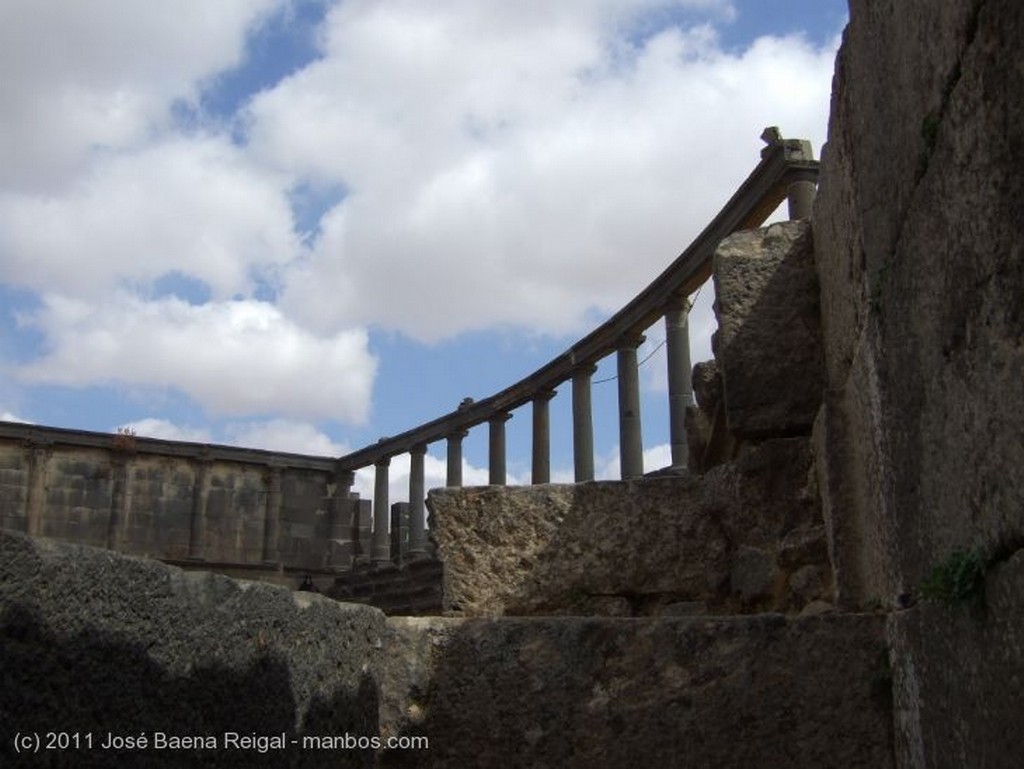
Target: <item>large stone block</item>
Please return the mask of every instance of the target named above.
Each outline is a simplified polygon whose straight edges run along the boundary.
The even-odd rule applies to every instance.
[[[762,229],[737,233],[722,241],[714,256],[713,275],[716,294],[715,308],[719,327],[716,356],[723,380],[728,429],[738,436],[755,438],[808,433],[821,402],[824,382],[818,287],[809,221],[779,223]]]
[[[77,767],[124,766],[372,766],[371,751],[309,751],[289,742],[283,750],[225,749],[223,735],[228,732],[300,739],[304,735],[373,735],[377,732],[379,695],[375,675],[384,630],[383,615],[374,609],[337,603],[324,597],[199,572],[189,573],[152,561],[130,558],[105,551],[0,532],[0,715],[0,762],[5,766],[73,765]],[[157,731],[170,735],[214,737],[217,749],[179,752],[100,750],[97,745],[107,734],[152,736]],[[13,740],[15,733],[44,735],[52,731],[94,735],[94,749],[61,754],[16,755]]]
[[[892,615],[888,631],[892,647],[897,756],[900,767],[947,769],[974,767],[981,769],[1017,769],[1021,763],[1019,722],[1024,691],[1024,550],[1019,550],[989,567],[982,594],[949,604],[923,602],[911,610]]]
[[[1019,500],[1024,498],[1024,441],[1024,318],[1019,297],[1024,293],[1024,230],[1017,203],[1024,195],[1024,181],[1017,170],[1024,162],[1024,74],[1016,41],[1024,31],[1024,10],[1018,2],[953,2],[920,18],[920,3],[882,4],[853,3],[836,83],[830,137],[815,220],[816,256],[820,267],[830,383],[835,405],[825,415],[825,434],[848,434],[854,443],[823,455],[837,496],[826,490],[825,510],[840,527],[844,516],[863,519],[878,535],[864,542],[870,571],[885,574],[885,601],[914,589],[939,554],[974,544],[990,552],[1024,536]],[[888,131],[864,131],[863,115],[887,116]],[[887,79],[876,76],[881,66],[890,73]]]
[[[428,736],[430,751],[381,754],[382,767],[503,767],[615,769],[628,766],[755,769],[892,768],[890,706],[883,616],[853,615],[787,619],[777,614],[718,619],[670,618],[618,619],[609,618],[389,619],[381,717],[384,733]]]
[[[996,574],[1009,567],[1005,554],[1024,543],[1024,440],[1024,226],[1019,210],[1024,184],[1024,72],[1019,42],[1024,33],[1024,5],[1013,0],[884,3],[854,0],[837,71],[828,143],[814,218],[815,254],[820,273],[830,397],[818,429],[824,505],[836,554],[840,596],[879,590],[886,605],[910,602],[927,576],[957,550],[974,549]],[[1016,767],[1014,702],[1020,702],[1020,580],[1014,580],[1014,600],[990,601],[984,613],[922,604],[894,620],[894,664],[897,680],[897,753],[905,767]]]
[[[445,568],[444,585],[447,609],[469,615],[536,614],[659,614],[672,602],[701,602],[710,612],[797,611],[813,599],[832,599],[830,578],[817,594],[799,596],[787,586],[792,572],[811,563],[828,567],[825,533],[812,481],[810,453],[805,439],[784,439],[749,447],[735,462],[712,469],[700,479],[693,476],[658,477],[630,481],[524,487],[489,487],[432,490],[427,501],[432,513],[432,532]],[[746,549],[756,549],[772,565],[771,576],[754,591]],[[791,545],[795,541],[805,543],[802,550]]]

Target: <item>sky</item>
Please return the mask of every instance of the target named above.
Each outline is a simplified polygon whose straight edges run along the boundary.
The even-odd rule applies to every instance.
[[[484,398],[542,367],[626,303],[686,248],[758,162],[763,127],[777,124],[785,137],[809,139],[818,153],[825,139],[834,59],[847,15],[845,0],[434,0],[90,0],[0,0],[0,386],[0,419],[98,431],[131,428],[137,435],[336,456],[450,412],[465,397]],[[669,464],[664,330],[654,325],[640,350],[645,470]],[[595,452],[599,478],[618,476],[615,360],[610,357],[594,375]],[[552,479],[572,479],[571,406],[567,384],[552,402]],[[507,424],[510,483],[529,483],[530,411],[527,406]],[[710,358],[712,289],[704,287],[690,316],[693,361]],[[487,483],[487,427],[474,428],[464,445],[466,484]],[[427,485],[444,485],[445,446],[428,448]],[[405,498],[409,460],[398,456],[391,467],[392,499]],[[367,494],[373,478],[362,472],[356,486]]]

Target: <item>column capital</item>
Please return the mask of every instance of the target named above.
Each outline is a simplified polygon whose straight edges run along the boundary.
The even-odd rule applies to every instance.
[[[664,312],[681,311],[688,313],[692,308],[692,304],[687,296],[673,295],[664,305]]]
[[[409,451],[410,454],[415,455],[426,455],[428,448],[427,444],[417,444],[412,447]]]
[[[391,461],[391,457],[387,456],[379,459],[374,462],[375,467],[381,467],[385,468],[389,466]]]
[[[508,421],[512,418],[513,414],[510,412],[500,412],[495,414],[488,418],[488,423],[493,423],[500,424]]]
[[[552,400],[557,395],[557,391],[553,389],[546,389],[534,393],[532,399],[534,401],[541,401],[546,402]]]
[[[451,441],[460,441],[469,435],[469,429],[462,429],[450,433],[446,436],[446,440]]]
[[[594,363],[586,363],[579,365],[572,370],[572,375],[574,379],[580,377],[589,377],[596,373],[598,366]]]
[[[617,349],[635,349],[641,345],[645,340],[646,338],[644,334],[637,332],[628,332],[620,337],[617,343]]]

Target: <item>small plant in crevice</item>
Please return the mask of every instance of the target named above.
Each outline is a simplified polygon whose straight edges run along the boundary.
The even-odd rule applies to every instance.
[[[963,603],[980,603],[984,593],[986,562],[980,550],[976,548],[969,550],[957,549],[931,570],[920,585],[920,596],[926,600],[950,606]]]
[[[115,451],[125,453],[133,453],[136,449],[136,433],[131,427],[118,427],[116,433],[113,438],[112,446]]]

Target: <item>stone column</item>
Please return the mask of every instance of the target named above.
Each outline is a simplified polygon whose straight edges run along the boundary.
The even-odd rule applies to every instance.
[[[194,463],[195,475],[191,515],[188,554],[189,559],[203,560],[204,546],[204,519],[206,503],[206,487],[210,469],[212,462],[207,458],[201,457]]]
[[[688,461],[688,449],[685,422],[686,409],[693,403],[690,349],[688,329],[689,301],[680,298],[669,306],[665,316],[670,418],[670,433],[672,468],[686,468]]]
[[[447,464],[446,487],[460,487],[463,485],[462,462],[462,442],[469,432],[464,430],[447,436]]]
[[[111,550],[118,550],[121,538],[121,531],[125,521],[128,505],[127,461],[124,456],[114,452],[111,459],[111,505],[107,528],[106,547]]]
[[[548,390],[537,394],[533,399],[532,463],[532,484],[544,484],[550,482],[550,429],[549,402],[556,395],[555,391]]]
[[[390,515],[389,494],[389,471],[390,457],[379,460],[375,465],[375,480],[373,506],[372,559],[375,564],[386,563],[390,561],[390,543],[388,527]]]
[[[492,416],[489,421],[489,484],[494,485],[506,485],[506,456],[505,433],[505,422],[511,418],[511,414],[503,413]]]
[[[390,535],[391,557],[392,563],[403,564],[407,559],[410,538],[409,519],[411,507],[408,502],[397,502],[391,505],[391,526]]]
[[[574,475],[576,483],[594,480],[594,454],[591,391],[591,378],[596,369],[593,364],[575,370],[572,380],[573,443],[574,451]]]
[[[788,210],[790,220],[806,219],[811,217],[816,193],[816,183],[809,181],[798,181],[790,183],[787,187]]]
[[[36,536],[42,535],[44,530],[43,523],[46,507],[46,475],[50,452],[47,447],[33,443],[30,447],[28,488],[26,497],[25,530],[29,535]]]
[[[427,445],[418,445],[413,448],[410,455],[411,459],[409,487],[410,511],[410,535],[409,550],[410,556],[414,558],[426,555],[425,496],[425,455],[427,451]]]
[[[639,381],[637,357],[637,348],[645,340],[641,334],[635,334],[623,338],[617,351],[618,387],[620,435],[620,462],[621,476],[623,480],[639,477],[643,475],[643,450],[639,393]]]
[[[266,471],[267,475],[267,501],[265,514],[262,559],[263,563],[277,563],[280,559],[278,540],[279,540],[280,520],[283,501],[282,484],[282,468],[274,466],[269,466]]]

